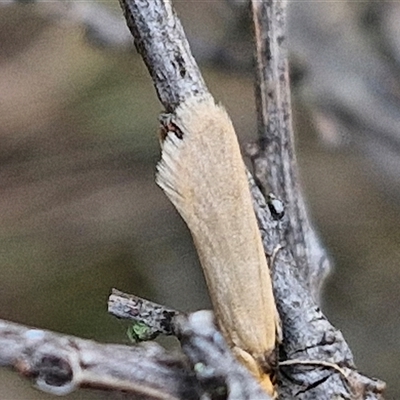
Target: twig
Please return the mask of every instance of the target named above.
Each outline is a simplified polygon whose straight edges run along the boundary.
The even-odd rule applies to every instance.
[[[253,149],[252,160],[256,179],[264,195],[271,191],[285,202],[287,227],[282,233],[282,239],[293,254],[300,273],[315,299],[319,299],[321,285],[330,269],[329,261],[325,250],[309,221],[304,200],[300,189],[299,176],[294,146],[288,66],[286,42],[286,0],[276,0],[268,2],[252,0],[252,6],[255,31],[256,53],[256,100],[259,138],[257,151]]]
[[[230,400],[271,400],[262,391],[249,372],[234,359],[222,337],[216,329],[211,312],[205,311],[187,315],[175,313],[173,325],[174,329],[190,362],[180,355],[169,353],[155,343],[147,343],[143,345],[129,346],[99,343],[70,336],[65,336],[48,331],[26,327],[18,324],[0,320],[0,365],[12,367],[25,376],[34,379],[36,387],[41,390],[56,395],[65,395],[81,388],[126,391],[146,399],[159,400],[208,400],[228,392]],[[122,301],[127,295],[120,292]]]
[[[171,112],[183,101],[194,95],[206,95],[208,91],[196,62],[192,55],[184,32],[179,19],[177,17],[170,1],[156,0],[119,0],[124,11],[128,26],[134,37],[136,47],[143,59],[153,80],[158,96],[166,111]]]
[[[201,311],[188,315],[162,306],[136,296],[129,295],[114,289],[109,298],[109,312],[119,318],[129,319],[145,323],[151,331],[175,335],[180,341],[184,352],[188,358],[193,371],[204,392],[203,396],[220,397],[224,398],[229,392],[229,400],[266,400],[271,399],[260,387],[250,373],[234,358],[222,336],[216,328],[212,311]],[[163,318],[165,313],[169,315],[167,319]],[[167,329],[163,326],[167,322]]]
[[[360,396],[371,398],[381,398],[384,387],[383,383],[364,377],[356,372],[351,352],[343,338],[341,332],[335,329],[326,319],[315,302],[319,297],[321,284],[330,266],[324,250],[308,219],[304,202],[299,185],[298,173],[294,149],[294,137],[291,119],[290,90],[289,86],[286,41],[286,1],[278,0],[269,2],[252,1],[253,16],[255,24],[257,67],[257,104],[259,119],[259,140],[258,149],[254,150],[252,156],[257,182],[265,194],[271,190],[286,202],[286,223],[271,223],[264,198],[253,181],[252,188],[256,212],[266,251],[271,255],[271,250],[283,243],[283,249],[276,256],[273,271],[274,292],[281,318],[284,338],[282,348],[283,362],[288,364],[290,359],[302,359],[305,363],[316,360],[342,366],[342,370],[351,375],[354,388],[348,388],[347,382],[343,382],[340,374],[332,374],[328,380],[317,370],[301,371],[301,386],[306,388],[302,394],[306,398],[331,399],[333,395]],[[280,394],[282,398],[294,398],[298,396],[299,389],[296,385],[298,371],[292,370],[281,375]]]
[[[246,368],[241,365],[232,354],[225,342],[221,334],[216,329],[212,312],[208,311],[199,311],[187,317],[181,314],[175,318],[175,330],[181,342],[182,348],[190,360],[198,380],[212,399],[217,398],[232,400],[271,400],[271,397],[267,395]]]
[[[133,295],[126,294],[116,289],[112,289],[112,293],[109,298],[108,303],[108,312],[118,318],[128,319],[143,323],[147,325],[149,329],[148,334],[155,337],[160,334],[169,335],[174,334],[173,331],[172,319],[180,313],[176,310],[168,309],[163,306]]]
[[[280,367],[298,365],[319,366],[333,369],[340,373],[343,377],[347,379],[348,373],[347,375],[346,371],[337,365],[329,362],[317,360],[301,360],[291,359],[293,360],[288,360],[280,362]]]
[[[57,395],[65,395],[81,387],[114,390],[122,390],[151,399],[167,399],[171,400],[184,399],[198,399],[201,391],[183,356],[169,354],[156,343],[148,343],[144,346],[128,346],[109,344],[102,344],[70,336],[64,336],[43,330],[29,328],[13,323],[0,320],[0,365],[13,367],[25,376],[33,378],[38,389]]]

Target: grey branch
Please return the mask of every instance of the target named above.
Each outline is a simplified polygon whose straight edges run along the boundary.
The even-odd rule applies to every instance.
[[[126,294],[114,288],[109,298],[109,312],[116,317],[138,321],[146,324],[151,332],[176,335],[180,341],[184,352],[188,358],[198,381],[205,392],[204,396],[223,395],[229,393],[229,400],[258,399],[256,400],[270,399],[247,370],[234,358],[221,334],[216,330],[212,312],[208,311],[201,311],[188,316],[176,310],[168,309],[163,306],[135,296]]]
[[[149,329],[148,336],[156,336],[160,334],[169,335],[174,334],[173,329],[172,319],[180,313],[175,310],[169,309],[163,306],[141,298],[137,296],[126,294],[116,289],[112,289],[112,293],[109,298],[108,303],[108,312],[118,318],[124,319],[128,319],[143,323],[147,325]]]
[[[109,298],[109,312],[116,317],[133,320],[144,323],[148,326],[151,332],[167,334],[174,334],[180,340],[182,348],[189,361],[197,380],[204,392],[202,399],[228,395],[228,400],[269,400],[270,398],[260,387],[249,371],[234,358],[221,334],[216,329],[212,311],[201,311],[187,315],[176,310],[169,309],[156,303],[113,289],[112,293]]]
[[[299,181],[299,176],[294,145],[287,51],[286,6],[286,0],[278,0],[271,2],[251,1],[252,5],[256,47],[256,102],[258,118],[258,127],[259,139],[255,149],[252,149],[252,159],[255,177],[264,195],[272,192],[284,201],[286,207],[287,225],[282,233],[282,238],[292,253],[307,286],[315,299],[319,300],[321,284],[329,272],[330,268],[327,254],[309,220]]]
[[[166,111],[171,112],[184,100],[194,94],[204,94],[208,92],[201,74],[191,52],[180,21],[177,17],[170,1],[154,0],[141,0],[133,1],[119,0],[124,11],[128,26],[134,37],[136,47],[143,59],[153,80],[158,96]]]
[[[0,321],[0,365],[12,367],[25,376],[33,379],[38,389],[56,395],[65,395],[79,388],[87,388],[109,390],[122,390],[144,399],[161,400],[208,400],[229,392],[229,400],[270,400],[247,370],[234,359],[221,335],[216,329],[211,311],[201,311],[188,316],[174,312],[173,323],[173,330],[179,338],[187,358],[179,354],[171,354],[154,342],[131,346],[98,343],[70,336],[64,336],[49,331],[31,328],[5,321]],[[152,306],[150,301],[146,309],[151,311]],[[128,295],[119,292],[122,299]],[[161,307],[154,303],[155,308]]]
[[[274,291],[278,309],[282,322],[283,338],[279,371],[280,378],[279,393],[281,399],[333,399],[334,395],[354,399],[383,399],[382,394],[385,388],[385,384],[378,380],[368,378],[358,373],[355,367],[352,354],[340,331],[334,328],[325,317],[314,300],[311,292],[303,282],[304,278],[292,253],[284,247],[273,256],[272,274]],[[263,196],[253,180],[250,180],[253,202],[267,254],[272,254],[271,250],[280,246],[280,224],[272,220]],[[332,367],[327,367],[326,363],[330,363]],[[340,373],[337,367],[341,369]]]
[[[352,354],[340,331],[334,328],[321,312],[316,302],[319,298],[321,285],[329,269],[329,264],[326,253],[309,221],[303,197],[300,189],[294,145],[294,135],[291,118],[290,92],[286,43],[286,1],[259,2],[254,0],[252,6],[255,29],[257,72],[257,82],[256,86],[259,136],[258,148],[253,152],[252,157],[257,182],[264,194],[271,190],[285,201],[287,220],[282,223],[272,223],[265,204],[264,196],[257,192],[257,185],[251,183],[256,212],[267,254],[279,247],[284,247],[274,258],[273,273],[274,291],[278,309],[282,320],[283,339],[280,394],[282,398],[306,398],[331,399],[333,395],[354,398],[381,398],[384,383],[366,378],[356,372]],[[285,362],[282,358],[299,360],[298,364]],[[307,362],[316,362],[312,369]],[[331,363],[332,367],[327,369],[325,362]],[[337,367],[343,368],[340,373]]]
[[[211,399],[218,398],[233,400],[272,400],[261,388],[249,371],[235,359],[222,336],[216,329],[212,312],[208,311],[199,311],[187,317],[181,314],[176,317],[174,323],[176,333],[180,340],[183,350],[188,357],[193,367],[197,379],[204,388],[207,388],[207,395],[211,395]]]
[[[30,328],[4,321],[0,321],[0,365],[12,367],[25,376],[33,378],[38,389],[57,395],[65,395],[81,387],[115,390],[123,390],[150,399],[199,399],[200,389],[190,370],[184,357],[169,354],[156,343],[148,343],[136,346],[128,346],[109,344],[100,344],[93,341],[85,340],[70,336],[63,336],[48,331]]]

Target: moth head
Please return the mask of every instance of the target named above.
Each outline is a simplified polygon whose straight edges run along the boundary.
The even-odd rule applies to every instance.
[[[159,132],[159,138],[161,147],[169,134],[174,134],[177,138],[182,139],[183,137],[183,133],[179,127],[178,127],[174,121],[174,115],[170,113],[164,113],[159,116],[160,127]]]

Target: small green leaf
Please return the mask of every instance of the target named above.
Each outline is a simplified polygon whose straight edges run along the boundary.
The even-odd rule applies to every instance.
[[[141,322],[135,322],[130,326],[128,327],[127,331],[127,335],[131,342],[135,343],[139,343],[140,342],[154,339],[157,335],[153,332],[152,331],[150,327],[145,324]]]

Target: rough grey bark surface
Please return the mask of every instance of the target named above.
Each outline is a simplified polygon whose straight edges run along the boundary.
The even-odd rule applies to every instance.
[[[141,55],[152,77],[160,101],[168,112],[173,111],[179,103],[195,94],[204,94],[208,92],[201,74],[192,55],[181,24],[175,13],[171,2],[165,1],[121,1],[120,4],[123,9],[129,27],[134,37],[136,48]]]
[[[287,44],[286,13],[286,1],[263,2],[251,1],[252,5],[256,50],[256,101],[258,120],[258,142],[250,149],[254,170],[254,174],[258,185],[264,194],[272,192],[286,203],[286,224],[282,225],[283,240],[292,253],[301,272],[304,276],[304,282],[308,287],[315,299],[319,299],[321,285],[330,270],[328,257],[308,217],[305,203],[300,186],[299,175],[294,145],[294,135],[292,121]]]

